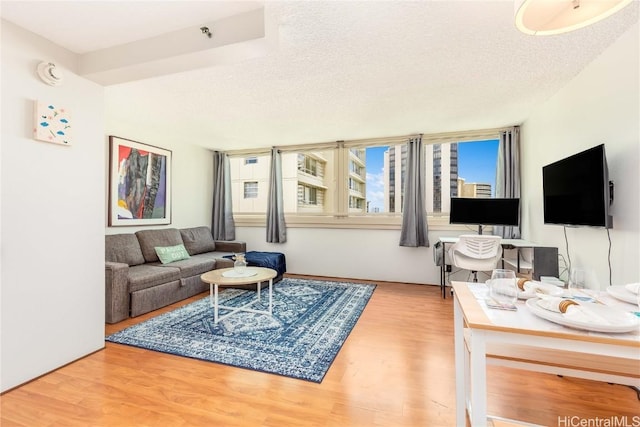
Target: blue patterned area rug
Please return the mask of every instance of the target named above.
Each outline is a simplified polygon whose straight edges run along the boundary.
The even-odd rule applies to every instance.
[[[273,316],[247,312],[238,312],[214,324],[212,307],[208,296],[193,303],[153,318],[106,337],[107,341],[183,356],[316,382],[320,383],[361,314],[375,289],[375,285],[286,278],[273,285]],[[255,297],[255,291],[226,288],[220,294],[220,303],[229,306],[242,306]],[[268,310],[268,292],[262,291],[262,301],[251,307],[261,310]],[[229,311],[220,309],[220,316]]]

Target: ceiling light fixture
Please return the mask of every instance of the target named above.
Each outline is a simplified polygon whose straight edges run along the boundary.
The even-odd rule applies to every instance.
[[[585,27],[608,17],[630,4],[634,0],[515,0],[516,10],[515,22],[518,29],[526,34],[537,35],[551,35],[565,33]]]

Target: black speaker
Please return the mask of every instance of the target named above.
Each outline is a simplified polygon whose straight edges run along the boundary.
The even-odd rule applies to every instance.
[[[533,247],[533,265],[532,274],[534,280],[540,280],[540,276],[546,276],[559,277],[558,249],[555,247]]]

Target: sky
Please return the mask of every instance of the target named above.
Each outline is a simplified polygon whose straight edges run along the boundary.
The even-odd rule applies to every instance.
[[[458,176],[465,179],[466,183],[490,183],[493,193],[495,189],[495,172],[497,157],[498,140],[466,142],[458,143]],[[380,212],[384,212],[384,200],[383,163],[384,153],[389,147],[375,147],[366,149],[366,165],[367,169],[366,196],[370,212],[379,207]]]
[[[492,195],[495,189],[495,174],[497,158],[498,140],[488,140],[486,141],[463,142],[458,144],[458,169],[459,167],[458,176],[464,179],[468,183],[491,183]]]
[[[389,148],[385,146],[383,147],[377,147],[367,148],[366,153],[366,166],[367,170],[366,179],[366,199],[369,204],[369,211],[373,212],[375,208],[379,208],[380,213],[384,211],[384,182],[383,178],[384,152]]]

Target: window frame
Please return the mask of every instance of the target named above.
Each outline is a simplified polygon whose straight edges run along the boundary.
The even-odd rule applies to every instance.
[[[398,137],[369,139],[350,141],[341,141],[329,143],[310,144],[276,147],[283,152],[297,152],[305,155],[314,151],[325,151],[331,149],[335,150],[335,165],[333,173],[333,181],[336,186],[333,212],[309,212],[285,213],[285,220],[289,228],[318,228],[387,229],[400,230],[402,222],[402,212],[351,212],[349,207],[350,197],[349,178],[351,173],[349,161],[349,152],[355,148],[362,148],[406,144],[408,139],[417,135],[408,135]],[[462,132],[456,132],[422,135],[423,144],[440,144],[456,142],[469,142],[493,139],[500,139],[500,133],[512,127]],[[472,231],[468,226],[449,224],[449,218],[448,213],[441,213],[427,212],[427,219],[430,230]],[[254,227],[264,227],[266,214],[258,213],[234,212],[234,220],[237,226]],[[241,150],[241,151],[227,153],[232,156],[252,157],[267,154],[262,150]],[[366,209],[366,191],[365,193],[365,211]]]

